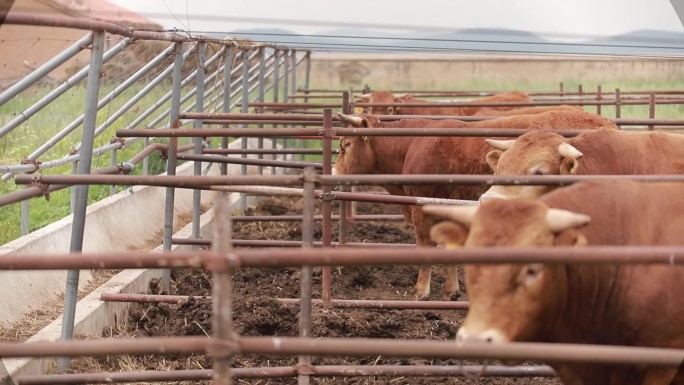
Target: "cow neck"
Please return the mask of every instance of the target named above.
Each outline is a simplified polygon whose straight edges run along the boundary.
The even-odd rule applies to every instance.
[[[402,174],[405,159],[411,144],[414,138],[408,137],[389,137],[375,136],[369,138],[374,153],[375,161],[375,170],[377,174]]]
[[[565,298],[560,301],[564,303],[563,308],[556,315],[554,321],[549,324],[551,330],[546,330],[546,339],[552,342],[571,343],[585,343],[590,340],[601,341],[606,336],[595,334],[597,330],[608,330],[610,321],[608,314],[611,314],[616,290],[618,273],[617,268],[611,266],[570,264],[559,267],[565,275],[567,285],[564,289]],[[547,338],[552,335],[556,338]]]

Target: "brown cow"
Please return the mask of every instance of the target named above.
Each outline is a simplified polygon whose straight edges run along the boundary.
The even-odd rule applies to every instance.
[[[487,174],[491,172],[485,160],[488,146],[482,137],[384,137],[380,136],[362,137],[343,137],[340,141],[340,151],[333,169],[334,174]],[[349,117],[339,114],[342,119],[358,127],[389,128],[393,127],[496,128],[523,128],[546,129],[560,128],[591,129],[601,127],[615,127],[609,120],[598,115],[584,112],[551,111],[542,114],[513,116],[479,122],[466,122],[455,120],[406,119],[390,122],[381,122],[374,116]],[[475,200],[485,191],[485,186],[409,185],[383,186],[392,194],[396,195]],[[429,236],[429,230],[434,223],[431,218],[427,218],[419,208],[402,206],[406,220],[412,223],[416,232],[416,241],[418,246],[434,245]],[[414,290],[414,299],[428,299],[430,292],[431,266],[420,266],[419,274]],[[447,267],[447,280],[444,287],[443,299],[447,300],[459,294],[456,266]]]
[[[498,149],[488,153],[486,158],[495,175],[554,175],[627,174],[684,174],[684,135],[654,131],[648,132],[630,132],[615,130],[597,130],[583,133],[573,138],[567,139],[550,132],[532,132],[521,136],[514,140],[486,140],[489,144]],[[555,186],[493,186],[480,198],[535,198],[551,190]]]
[[[458,343],[477,341],[497,343],[514,341],[527,342],[582,343],[673,348],[684,349],[684,299],[684,266],[632,264],[552,264],[533,263],[529,264],[465,264],[466,288],[470,301],[469,311],[456,337]],[[684,183],[650,183],[630,181],[581,182],[556,190],[538,199],[486,200],[479,207],[425,206],[424,211],[450,220],[434,226],[430,234],[436,242],[449,248],[494,246],[523,247],[602,245],[684,245]],[[684,369],[659,367],[586,364],[551,362],[564,384],[636,384],[665,385],[684,384]]]
[[[447,106],[441,107],[417,106],[391,106],[389,107],[368,107],[368,113],[376,115],[440,115],[469,116],[474,115],[481,110],[485,109],[491,113],[493,111],[506,111],[518,108],[514,106],[491,107],[465,106]],[[436,103],[433,101],[416,99],[410,94],[406,94],[396,95],[389,91],[375,91],[371,93],[362,95],[359,101],[371,103]],[[488,97],[471,100],[469,102],[485,103],[504,102],[529,102],[533,100],[525,93],[518,91],[512,91],[498,94]]]

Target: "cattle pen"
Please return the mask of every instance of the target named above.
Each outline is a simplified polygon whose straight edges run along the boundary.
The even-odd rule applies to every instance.
[[[8,384],[47,384],[119,383],[212,380],[216,384],[228,384],[238,379],[294,378],[303,385],[328,377],[553,377],[556,373],[547,365],[505,366],[486,362],[501,360],[596,362],[619,365],[634,364],[679,367],[684,359],[684,350],[626,346],[532,343],[457,346],[453,341],[428,339],[361,338],[351,334],[335,338],[313,334],[312,314],[333,309],[416,310],[455,311],[468,309],[468,301],[427,301],[335,298],[332,269],[340,267],[461,263],[684,263],[684,247],[658,246],[631,247],[442,249],[416,248],[415,244],[351,242],[347,239],[351,227],[370,221],[403,221],[403,215],[357,212],[358,202],[408,205],[443,204],[471,205],[477,202],[393,195],[356,187],[407,184],[498,185],[564,185],[590,179],[627,179],[657,181],[684,181],[683,175],[497,177],[489,175],[331,175],[336,140],[343,136],[391,136],[516,137],[530,130],[509,129],[430,129],[418,127],[382,130],[347,127],[336,113],[350,114],[365,107],[394,105],[365,103],[355,99],[367,90],[310,88],[311,52],[282,46],[157,31],[134,31],[109,23],[10,13],[4,23],[84,30],[86,36],[0,94],[0,106],[22,94],[81,50],[90,50],[90,62],[0,128],[0,138],[23,130],[33,116],[85,80],[82,113],[17,164],[0,166],[5,183],[11,180],[22,188],[0,195],[0,206],[20,205],[22,236],[31,237],[28,202],[70,188],[72,221],[60,240],[29,241],[24,249],[4,251],[0,258],[1,278],[10,282],[0,303],[36,289],[35,298],[55,288],[37,287],[29,281],[53,280],[45,273],[53,269],[64,275],[51,284],[65,285],[64,306],[53,340],[0,341],[0,355]],[[558,89],[530,93],[532,102],[481,103],[463,98],[496,94],[499,90],[446,92],[407,90],[419,97],[454,98],[438,106],[552,106],[562,104],[592,108],[600,115],[605,105],[614,107],[616,116],[611,118],[622,130],[682,130],[684,119],[657,118],[656,105],[684,105],[684,90],[566,90]],[[79,335],[98,337],[126,318],[132,302],[176,304],[198,296],[148,295],[148,283],[155,278],[168,291],[172,269],[195,268],[210,272],[211,295],[201,297],[211,303],[211,334],[101,339],[74,338]],[[239,336],[234,327],[233,276],[242,269],[285,268],[297,268],[298,297],[276,297],[275,301],[298,306],[296,336]],[[67,370],[73,357],[126,355],[207,355],[212,368],[80,373]],[[301,224],[301,240],[233,239],[233,228],[237,223],[290,222]],[[351,365],[314,363],[320,357],[421,357],[461,360],[484,360],[485,364]],[[88,305],[78,301],[79,282],[93,270],[135,271],[135,285],[105,283]],[[302,213],[286,215],[248,215],[251,198],[259,196],[287,196],[301,198]],[[107,84],[105,65],[125,62],[134,44],[163,43],[153,56],[129,73],[118,72],[118,84]],[[99,219],[89,215],[89,186],[102,186],[114,200],[117,196],[139,197],[133,208],[116,207]],[[114,227],[131,227],[122,237],[145,231],[159,248],[108,247],[120,241],[91,233],[95,220],[101,233],[114,233]],[[234,367],[237,356],[256,355],[297,357],[295,365]],[[83,133],[64,156],[44,161],[45,154],[79,128]],[[633,105],[649,106],[647,118],[622,118],[621,108]],[[493,116],[426,116],[433,119],[488,120]],[[15,317],[30,310],[15,303],[1,310]],[[72,174],[50,173],[49,169],[71,166]],[[153,153],[160,157],[163,168],[154,171]],[[401,115],[381,115],[383,121],[410,117]],[[314,293],[313,280],[320,275],[320,292]],[[107,167],[97,162],[102,154],[109,154]],[[114,108],[112,102],[121,94],[127,98]],[[578,135],[579,131],[558,130],[564,136]],[[23,282],[14,271],[32,275]],[[127,123],[114,125],[121,116],[129,116]],[[106,133],[114,135],[95,149]],[[337,224],[337,242],[333,242],[333,224]],[[46,358],[58,359],[56,370]],[[135,94],[125,93],[143,82]],[[157,186],[156,195],[143,189]],[[87,242],[105,244],[98,249]]]

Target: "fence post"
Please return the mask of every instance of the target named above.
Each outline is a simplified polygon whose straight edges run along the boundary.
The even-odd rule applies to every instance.
[[[180,128],[180,123],[179,117],[180,111],[181,87],[182,78],[183,56],[183,42],[176,42],[175,55],[172,82],[172,87],[171,106],[169,116],[171,128]],[[172,242],[174,216],[175,188],[171,187],[166,187],[163,245],[163,251],[167,252],[172,250]],[[169,140],[167,152],[167,175],[171,176],[176,175],[178,139],[172,136]],[[163,272],[161,282],[163,287],[167,289],[170,287],[170,272],[168,269]]]
[[[620,89],[616,87],[615,92],[615,117],[617,118],[621,118],[621,102]],[[622,128],[621,127],[618,123],[617,126],[620,130]]]
[[[289,55],[290,51],[286,48],[283,52],[283,80],[282,93],[283,103],[286,103],[288,101],[289,81],[290,74],[289,73],[290,70],[289,65]],[[283,147],[288,148],[292,147],[291,142],[292,140],[288,138],[283,138]],[[292,159],[285,153],[284,158],[285,160]],[[288,125],[283,125],[283,127],[288,127]]]
[[[23,236],[29,234],[30,222],[29,204],[29,200],[22,200],[21,205],[21,214],[20,235]],[[24,189],[30,188],[27,184]]]
[[[596,113],[599,115],[601,115],[602,110],[602,106],[600,103],[602,99],[602,89],[601,85],[598,85],[597,88],[597,99],[596,99],[598,103],[597,102]]]
[[[314,195],[315,189],[316,173],[314,167],[306,167],[303,171],[303,212],[302,235],[302,248],[313,248],[313,241],[315,205],[315,199]],[[300,312],[299,337],[311,337],[312,286],[312,266],[308,265],[303,265],[301,272],[301,289]],[[298,369],[306,372],[311,363],[311,355],[300,355],[298,362]],[[308,385],[310,381],[310,375],[302,373],[298,375],[298,385]]]
[[[265,96],[265,81],[266,59],[266,53],[265,48],[262,47],[258,50],[260,51],[259,58],[259,65],[258,88],[258,101],[263,103]],[[263,137],[259,137],[257,140],[259,150],[263,149],[264,139]],[[258,175],[263,175],[263,166],[259,165],[258,168]],[[258,159],[263,159],[263,154],[258,154]],[[265,126],[259,123],[258,128],[262,128]],[[260,107],[258,111],[263,112],[263,107]]]
[[[232,75],[231,77],[233,63],[235,56],[235,51],[233,46],[226,46],[225,49],[224,70],[223,77],[224,88],[223,103],[223,113],[230,113],[231,109],[231,91]],[[221,149],[227,149],[229,144],[227,136],[226,137],[221,138]],[[220,171],[221,175],[227,175],[227,170],[228,164],[223,162],[220,166]],[[225,124],[224,127],[228,128],[230,124]]]
[[[196,89],[196,99],[195,108],[197,112],[204,113],[205,77],[205,71],[207,43],[203,41],[197,42],[198,48],[196,52],[197,58]],[[193,239],[200,239],[200,228],[201,200],[202,190],[198,189],[193,189],[192,233]],[[194,142],[194,151],[196,155],[201,155],[203,151],[203,141],[201,137],[193,138]],[[200,176],[202,172],[202,161],[194,161],[193,175]],[[200,129],[203,127],[203,120],[195,119],[193,123],[193,128]]]
[[[233,267],[229,263],[224,269],[212,272],[212,320],[213,338],[220,344],[232,343],[236,342],[238,337],[233,328],[233,300],[232,283]],[[217,196],[214,206],[213,235],[212,246],[213,252],[219,255],[226,255],[232,248],[232,223],[230,213],[230,205],[227,193],[221,191]],[[213,368],[213,384],[218,385],[230,385],[232,381],[232,373],[233,353],[224,347],[212,350]]]
[[[341,200],[339,205],[340,207],[339,211],[340,215],[339,224],[339,232],[338,241],[340,245],[346,244],[347,235],[348,231],[348,220],[351,206],[349,202]],[[344,114],[350,114],[351,108],[351,91],[343,91],[343,105],[342,109]],[[339,186],[340,191],[346,192],[352,190],[347,186]]]
[[[279,99],[280,70],[280,62],[281,50],[275,47],[274,60],[275,58],[273,77],[274,77],[273,92],[273,102],[277,103]],[[278,138],[273,136],[271,145],[272,149],[277,149]],[[272,174],[275,175],[278,170],[274,165],[272,168]],[[272,160],[276,160],[276,154],[272,154]],[[272,128],[276,128],[279,126],[273,123]]]
[[[651,92],[649,98],[649,119],[655,119],[655,106],[656,108],[655,101],[655,93]],[[654,130],[654,125],[652,124],[648,126],[648,127],[649,132]]]
[[[328,108],[323,110],[323,175],[331,175],[332,149],[332,138],[334,134],[332,126],[332,110]],[[323,188],[323,199],[322,206],[323,224],[322,239],[323,247],[331,247],[332,237],[332,200],[330,195],[332,186],[326,185]],[[331,300],[332,296],[331,291],[331,266],[324,266],[321,271],[322,275],[322,299],[324,303],[330,306],[332,305]]]
[[[249,93],[249,49],[243,48],[242,89],[242,102],[241,113],[248,113]],[[242,214],[246,213],[247,207],[247,194],[243,193],[241,194],[240,209]],[[241,149],[248,149],[248,137],[241,137]],[[241,164],[241,175],[247,175],[248,169],[246,164]],[[241,158],[246,158],[247,154],[241,154]],[[247,124],[243,124],[242,127],[247,129]]]
[[[97,108],[99,93],[101,67],[103,60],[104,32],[94,32],[91,54],[91,61],[88,75],[85,106],[85,113],[83,127],[81,154],[78,170],[78,174],[90,174],[96,122]],[[70,245],[70,253],[82,253],[89,185],[78,185],[73,187],[75,193],[73,218]],[[70,340],[73,336],[74,323],[80,270],[68,270],[63,313],[61,336],[62,340]],[[58,362],[58,371],[62,372],[67,369],[70,364],[70,357],[59,357]]]
[[[112,166],[116,166],[117,162],[117,150],[118,149],[114,148],[111,153],[110,164]],[[116,193],[116,186],[114,185],[110,185],[110,190],[109,195],[112,196]]]

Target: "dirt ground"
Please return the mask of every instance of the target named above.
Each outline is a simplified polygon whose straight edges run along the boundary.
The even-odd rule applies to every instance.
[[[315,307],[313,314],[313,337],[350,337],[453,340],[457,329],[465,315],[465,311],[335,309]],[[299,269],[251,269],[238,270],[234,277],[234,317],[236,330],[243,336],[298,336],[298,305],[285,305],[275,298],[299,298]],[[127,323],[104,333],[103,338],[120,337],[211,335],[211,300],[191,298],[177,305],[161,304],[134,304]],[[333,297],[339,299],[394,299],[409,300],[417,271],[415,266],[377,266],[373,267],[347,267],[333,268]],[[184,356],[115,356],[99,358],[82,358],[72,361],[72,372],[202,369],[211,368],[211,358],[202,355]],[[312,378],[312,383],[339,384],[400,384],[417,385],[437,383],[452,384],[560,384],[556,378],[487,378],[471,379],[451,377],[335,377]],[[415,243],[411,226],[403,222],[355,222],[351,228],[349,242]],[[301,240],[301,222],[243,222],[234,224],[234,239]],[[370,356],[366,357],[313,357],[313,364],[336,365],[344,364],[365,365],[459,365],[459,360]],[[202,296],[211,295],[211,276],[202,269],[181,269],[172,272],[172,286],[169,294]],[[301,214],[301,199],[281,198],[263,198],[258,207],[248,210],[251,215],[270,215]],[[235,367],[288,366],[298,363],[296,357],[241,355],[235,359]],[[365,204],[359,203],[358,213],[401,214],[398,206]],[[443,269],[438,267],[433,270],[432,299],[438,299],[445,278]],[[296,378],[240,379],[240,383],[261,384],[296,384]],[[314,275],[314,296],[320,298],[320,275]],[[160,291],[157,282],[152,282],[149,292],[167,294]],[[315,234],[316,240],[320,240],[322,229],[317,222]],[[209,383],[205,382],[172,382],[174,384]],[[337,238],[336,224],[332,234]]]

